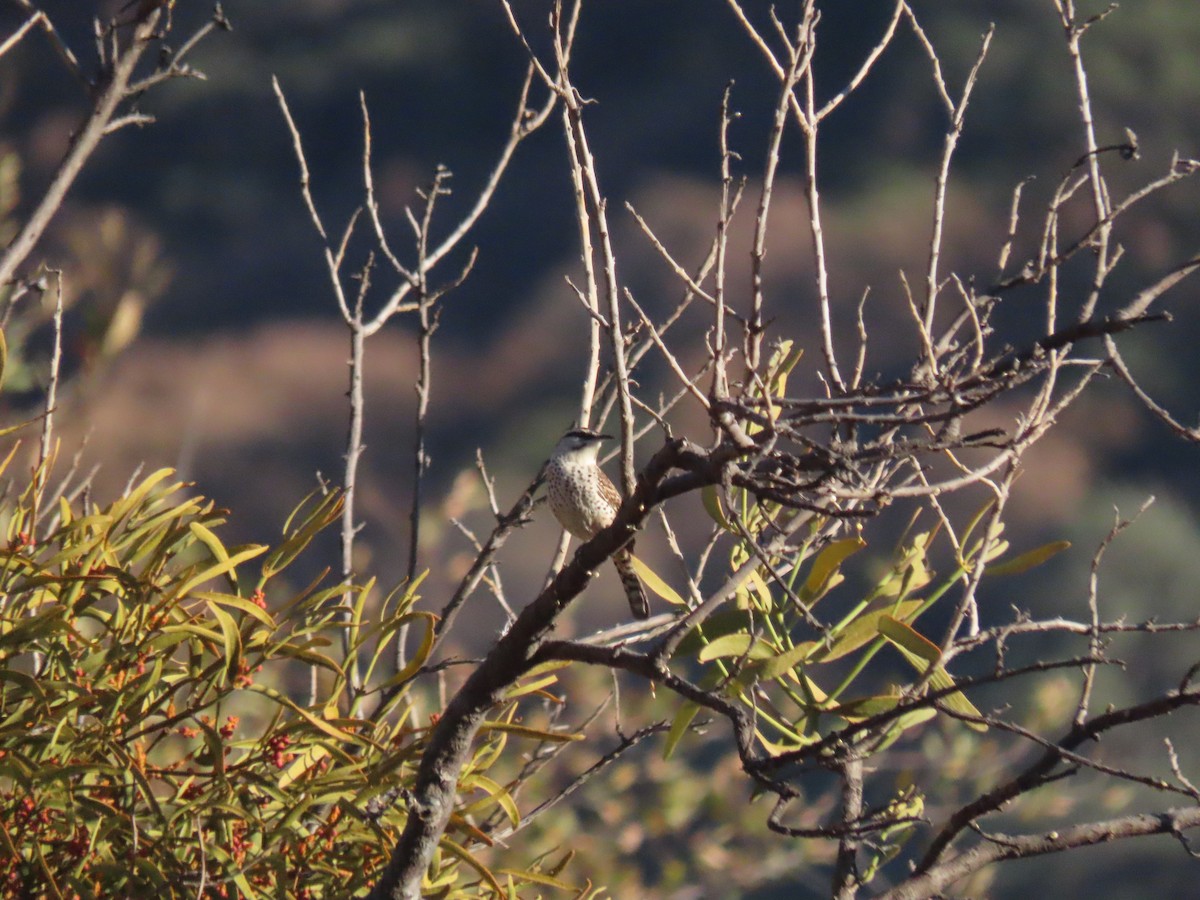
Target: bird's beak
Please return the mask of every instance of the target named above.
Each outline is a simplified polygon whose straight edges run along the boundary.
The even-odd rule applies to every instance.
[[[605,434],[600,434],[595,436],[597,440],[614,440],[613,436]]]

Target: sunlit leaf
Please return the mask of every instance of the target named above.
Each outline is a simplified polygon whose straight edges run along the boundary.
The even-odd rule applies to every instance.
[[[579,888],[561,880],[542,873],[526,870],[502,868],[496,870],[496,874],[503,874],[522,881],[572,892],[577,892]]]
[[[495,802],[504,812],[513,826],[518,826],[520,822],[520,814],[515,802],[507,789],[496,781],[479,773],[473,773],[465,776],[460,782],[460,790],[481,790],[489,796],[485,800],[470,804],[463,810],[464,815],[474,811],[489,802]]]
[[[452,855],[464,862],[478,873],[496,893],[503,893],[503,889],[489,869],[480,862],[462,846],[444,836],[439,840],[439,846],[446,850]]]
[[[263,562],[262,573],[264,579],[271,578],[289,566],[319,533],[337,519],[340,514],[344,497],[338,492],[331,492],[324,495],[296,530],[291,533]],[[302,503],[297,509],[295,515],[306,504]],[[287,526],[291,525],[290,518]]]
[[[890,617],[886,616],[880,619],[879,632],[893,642],[913,667],[923,674],[928,668],[929,663],[935,663],[929,679],[930,686],[937,691],[951,690],[955,685],[954,680],[939,662],[941,656],[939,647],[906,624]],[[943,697],[941,701],[947,708],[966,716],[979,717],[981,712],[960,692],[956,691]],[[987,727],[981,723],[966,722],[968,727],[977,731],[986,731]]]
[[[703,506],[715,523],[725,530],[731,533],[738,533],[730,522],[724,511],[719,492],[719,487],[715,485],[706,485],[701,491],[701,498]]]
[[[698,655],[700,661],[705,662],[724,657],[756,659],[760,660],[772,658],[776,652],[767,644],[747,633],[742,632],[723,636],[714,640],[702,649]]]
[[[800,592],[801,599],[808,603],[818,600],[834,586],[833,579],[839,572],[841,565],[847,558],[865,547],[867,543],[860,536],[856,535],[831,542],[821,550],[813,561],[804,584]]]
[[[674,605],[687,606],[686,601],[664,581],[647,565],[634,555],[630,559],[636,573],[645,586],[657,596]]]
[[[173,596],[178,597],[186,596],[192,589],[216,577],[233,571],[237,566],[246,561],[260,555],[270,549],[265,545],[250,545],[225,559],[203,570],[173,590]]]
[[[879,618],[877,625],[879,633],[900,646],[928,662],[938,662],[941,658],[941,651],[939,647],[919,633],[906,623],[901,621],[890,615],[884,615]]]
[[[552,732],[507,722],[495,721],[485,721],[480,727],[480,732],[495,731],[500,731],[527,738],[555,743],[561,743],[585,740],[585,735],[577,732]]]
[[[791,672],[801,663],[807,660],[820,645],[818,642],[809,641],[797,645],[782,653],[771,657],[756,665],[756,672],[761,680],[773,680]]]
[[[821,662],[828,662],[842,657],[865,645],[879,635],[879,620],[886,615],[904,621],[923,605],[922,601],[913,600],[890,604],[886,610],[875,610],[863,613],[839,632],[828,651],[817,651],[813,656]]]

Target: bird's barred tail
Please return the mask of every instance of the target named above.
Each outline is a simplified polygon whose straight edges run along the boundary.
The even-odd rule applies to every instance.
[[[628,547],[614,555],[613,560],[616,567],[634,617],[638,619],[645,619],[649,617],[650,613],[648,602],[643,586],[634,569],[632,562],[632,552]]]

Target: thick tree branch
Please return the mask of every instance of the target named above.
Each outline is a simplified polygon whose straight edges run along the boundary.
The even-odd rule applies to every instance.
[[[370,896],[375,900],[419,900],[422,880],[455,806],[458,778],[469,757],[472,744],[486,712],[499,701],[503,692],[535,664],[537,651],[553,627],[559,615],[588,584],[600,564],[625,545],[657,505],[674,496],[720,480],[722,468],[740,453],[732,448],[720,448],[708,453],[678,439],[660,448],[643,471],[633,494],[623,503],[613,523],[579,548],[572,559],[526,608],[449,702],[433,730],[418,768],[415,783],[408,799],[409,813],[405,828]],[[684,474],[669,476],[672,469],[682,469]]]

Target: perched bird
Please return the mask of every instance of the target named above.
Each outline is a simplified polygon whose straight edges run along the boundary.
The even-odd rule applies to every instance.
[[[549,505],[557,520],[571,535],[586,541],[611,524],[622,501],[619,491],[598,465],[597,457],[601,442],[612,438],[591,430],[579,428],[568,431],[555,446],[546,467]],[[647,597],[632,565],[633,542],[632,541],[612,556],[634,616],[642,620],[650,616]]]

